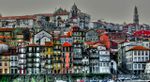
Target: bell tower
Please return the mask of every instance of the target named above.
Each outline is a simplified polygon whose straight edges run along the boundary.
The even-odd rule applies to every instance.
[[[78,9],[75,3],[74,4],[71,9],[71,17],[77,17],[78,15]]]
[[[138,10],[136,6],[135,5],[134,12],[133,23],[138,24],[139,24],[139,19]]]

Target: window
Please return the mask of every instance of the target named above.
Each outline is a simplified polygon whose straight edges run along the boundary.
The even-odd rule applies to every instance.
[[[148,55],[148,51],[145,51],[145,55]]]
[[[141,59],[142,58],[138,57],[138,61],[141,61]]]
[[[137,61],[137,57],[134,57],[134,61]]]
[[[37,49],[37,52],[39,52],[39,47],[35,48]]]
[[[138,55],[140,55],[140,51],[136,51],[138,52]]]
[[[23,48],[21,48],[21,53],[25,53],[25,49]]]
[[[144,61],[144,57],[142,57],[142,61]]]
[[[134,54],[136,57],[137,53],[136,52],[138,51],[134,51]]]
[[[17,73],[17,69],[15,69],[15,73]]]
[[[11,69],[11,73],[13,74],[13,69]]]
[[[32,51],[32,47],[29,47],[29,52],[31,52]]]
[[[141,64],[136,64],[138,65],[138,69],[142,68],[141,67]]]
[[[144,55],[144,51],[142,51],[142,55]]]
[[[7,66],[7,63],[5,61],[5,66]]]
[[[134,64],[134,68],[137,69],[137,64]]]
[[[149,60],[147,56],[146,58],[146,61]]]

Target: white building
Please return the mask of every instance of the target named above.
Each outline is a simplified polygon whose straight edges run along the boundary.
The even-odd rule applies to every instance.
[[[18,44],[21,45],[17,48],[18,58],[18,73],[22,75],[26,74],[26,48],[24,44],[22,43]]]
[[[25,27],[32,28],[34,24],[35,19],[34,21],[35,17],[36,16],[30,15],[26,15],[28,16],[12,16],[0,17],[0,27],[3,27],[14,28],[18,27],[23,28],[27,28]]]
[[[106,73],[110,74],[111,73],[110,69],[111,69],[110,57],[110,53],[107,49],[106,51],[106,47],[102,46],[100,46],[98,47],[99,61],[99,73],[103,73],[108,74]]]
[[[146,62],[150,60],[150,48],[148,48],[141,46],[135,46],[131,48],[126,52],[127,53],[123,55],[126,55],[124,57],[125,61],[123,62],[127,70],[131,71],[133,74],[139,74],[144,73]]]
[[[90,48],[89,52],[90,54],[90,63],[89,68],[90,66],[90,72],[96,74],[110,74],[111,73],[111,69],[116,70],[114,71],[118,70],[116,68],[116,63],[113,63],[116,61],[111,61],[110,56],[110,51],[105,49],[107,48],[105,47],[101,45],[102,46],[98,46],[98,48]]]
[[[118,66],[122,67],[123,69],[124,64],[123,66],[123,62],[125,62],[125,59],[124,59],[126,55],[126,51],[127,51],[134,46],[143,46],[147,48],[150,48],[150,42],[148,41],[144,41],[140,42],[139,40],[139,42],[131,41],[130,42],[126,41],[127,42],[120,43],[118,46]]]
[[[42,30],[40,31],[36,34],[35,34],[33,38],[34,38],[34,43],[37,44],[41,45],[45,45],[45,42],[48,42],[52,40],[52,35],[47,32],[48,31]]]

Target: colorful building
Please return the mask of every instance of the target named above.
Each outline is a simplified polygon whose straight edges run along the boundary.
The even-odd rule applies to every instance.
[[[9,47],[10,57],[10,72],[13,76],[14,75],[18,74],[18,55],[16,51],[16,48],[15,47],[11,47],[10,49]]]
[[[10,52],[3,52],[5,53],[1,53],[1,57],[0,58],[1,58],[0,63],[0,74],[5,74],[3,75],[7,74],[5,75],[10,74]]]
[[[18,74],[23,75],[27,74],[26,73],[26,63],[27,65],[26,57],[27,57],[26,53],[26,49],[25,42],[19,42],[18,45],[17,49],[18,59]]]
[[[43,54],[42,53],[42,58],[41,63],[42,61],[41,65],[42,67],[41,68],[41,72],[44,73],[48,74],[52,74],[53,68],[52,70],[53,67],[52,66],[53,62],[52,61],[54,53],[53,46],[53,42],[46,42],[44,46],[43,45],[44,49]]]
[[[41,72],[41,46],[39,45],[33,44],[29,44],[28,46],[27,44],[26,51],[26,63],[27,67],[26,65],[27,74],[31,75],[34,74],[32,75],[36,74],[40,74]]]
[[[68,74],[73,73],[73,55],[72,50],[73,52],[72,46],[73,45],[68,42],[64,42],[62,45],[62,49],[63,63],[63,69],[64,67],[63,72],[65,74],[67,74],[70,73]]]

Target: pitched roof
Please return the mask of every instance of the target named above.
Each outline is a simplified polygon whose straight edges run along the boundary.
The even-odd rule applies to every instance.
[[[35,14],[35,16],[49,16],[50,17],[54,15],[50,13],[44,13],[42,14]]]
[[[136,36],[150,36],[150,30],[141,30],[134,32],[133,35]]]
[[[94,45],[96,43],[94,42],[88,41],[83,43],[87,44],[85,45]]]
[[[9,39],[13,37],[10,36],[0,36],[1,39]]]
[[[39,46],[41,45],[35,44],[28,44],[30,45],[26,45],[32,47]]]
[[[150,48],[148,48],[141,46],[135,46],[133,47],[127,51],[138,50],[150,50]]]
[[[27,15],[23,16],[12,16],[0,17],[0,19],[4,20],[2,19],[6,20],[4,19],[11,19],[9,20],[14,19],[14,20],[19,19],[35,19],[35,16],[31,15]]]
[[[45,45],[43,46],[53,46],[53,42],[45,42]]]
[[[72,46],[69,42],[65,42],[61,45],[64,47],[68,47]]]
[[[10,31],[14,31],[16,29],[14,28],[0,28],[1,33],[3,30],[3,32]]]

